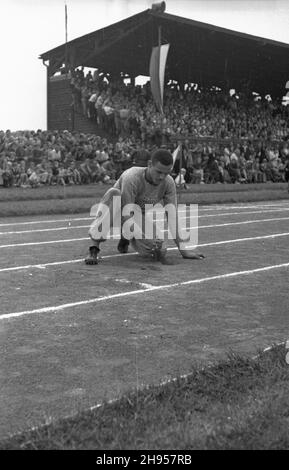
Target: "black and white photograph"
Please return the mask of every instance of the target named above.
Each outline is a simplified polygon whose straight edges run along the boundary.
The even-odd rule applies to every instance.
[[[134,465],[195,465],[194,450],[289,450],[289,0],[1,0],[0,148],[0,451],[65,451],[68,466],[79,455],[81,465],[114,465],[124,468]]]

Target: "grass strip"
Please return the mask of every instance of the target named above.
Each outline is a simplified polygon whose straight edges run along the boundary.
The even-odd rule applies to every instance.
[[[0,201],[12,201],[62,199],[80,198],[99,197],[111,186],[103,183],[98,183],[91,185],[69,186],[44,186],[37,188],[20,188],[16,187],[6,188],[0,187]],[[190,185],[189,184],[188,189],[178,191],[181,193],[188,194],[192,193],[196,194],[211,193],[243,193],[262,191],[268,191],[272,192],[286,190],[288,184],[284,183],[268,183],[266,184],[230,184]]]
[[[178,378],[162,386],[151,386],[143,390],[134,390],[113,403],[105,403],[97,409],[80,413],[74,417],[60,420],[32,431],[28,431],[0,442],[0,449],[70,449],[84,450],[163,449],[289,449],[289,367],[285,360],[287,350],[284,345],[262,353],[255,359],[229,353],[227,359],[205,368],[193,366],[190,375],[185,378]]]

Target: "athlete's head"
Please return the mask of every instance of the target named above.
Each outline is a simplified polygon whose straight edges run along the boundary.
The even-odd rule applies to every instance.
[[[151,160],[148,161],[147,175],[153,184],[157,185],[161,183],[171,172],[173,167],[173,159],[172,154],[168,151],[164,149],[157,149],[152,155]]]

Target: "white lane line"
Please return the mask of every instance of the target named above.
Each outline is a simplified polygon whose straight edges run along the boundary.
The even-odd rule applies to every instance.
[[[93,220],[93,217],[82,217],[80,218],[61,219],[45,220],[30,221],[20,222],[6,223],[0,224],[0,227],[24,225],[40,224],[57,223],[77,221],[84,221]]]
[[[0,273],[2,272],[13,271],[31,269],[31,268],[42,269],[50,266],[54,266],[84,262],[84,258],[79,259],[71,260],[55,262],[44,263],[32,265],[27,265],[12,267],[6,268],[2,268],[0,269]],[[122,254],[118,254],[101,256],[100,260],[101,259],[110,258],[120,257],[124,257],[134,255],[138,255],[138,253],[136,252],[128,252],[130,253]]]
[[[289,211],[289,207],[288,209],[274,209],[258,211],[252,211],[234,212],[230,212],[210,214],[200,214],[198,211],[198,219],[202,218],[219,217],[235,215],[239,215],[256,214],[261,214],[269,212],[269,213],[276,212],[280,212]],[[184,220],[188,218],[189,218],[189,208],[188,210],[185,217],[180,217],[180,220]],[[157,219],[154,221],[159,222],[160,222],[164,220],[164,218],[160,218],[162,219]],[[179,212],[183,212],[185,211],[181,211]]]
[[[260,211],[255,210],[253,211],[233,212],[227,212],[215,214],[206,214],[198,215],[199,218],[218,217],[226,216],[231,215],[240,215],[255,214],[271,212],[280,212],[287,211],[289,210],[289,206],[288,208],[280,209],[282,208],[274,209],[268,209]]]
[[[16,243],[12,244],[0,245],[0,249],[15,247],[26,246],[35,246],[49,244],[57,244],[88,240],[91,238],[86,237],[85,238],[81,238],[67,239],[47,241],[35,242]],[[239,225],[256,223],[265,222],[279,221],[284,220],[289,220],[289,217],[283,217],[279,218],[261,219],[235,222],[226,223],[220,224],[202,225],[195,227],[191,228],[197,229],[201,229],[221,227]],[[160,231],[162,234],[168,232],[168,228]],[[113,237],[109,235],[106,239],[113,239]],[[192,227],[185,228],[188,229]]]
[[[38,242],[34,242],[20,243],[4,245],[0,245],[0,248],[9,248],[13,247],[30,246],[42,245],[51,244],[67,243],[72,242],[88,240],[91,239],[88,237],[83,238],[68,239],[60,240],[46,241]]]
[[[266,208],[271,207],[277,209],[272,209],[272,212],[279,210],[283,211],[289,210],[289,206],[278,205],[270,204],[260,205],[236,206],[204,206],[199,206],[199,214],[203,211],[217,211],[231,209],[252,209],[254,208],[259,209],[263,207]],[[78,218],[52,219],[46,220],[36,220],[20,222],[2,223],[1,222],[0,227],[16,226],[25,225],[42,224],[66,222],[81,221],[93,221],[95,217],[80,217]],[[236,214],[241,214],[245,212],[239,212]],[[216,214],[216,216],[221,215],[225,215],[223,214]],[[266,212],[266,210],[259,212]],[[179,212],[185,212],[184,210]],[[207,215],[203,215],[204,218]],[[268,212],[271,212],[269,209]]]
[[[0,235],[10,235],[32,233],[44,232],[57,231],[62,231],[74,229],[79,229],[88,228],[91,226],[89,225],[81,225],[79,226],[74,226],[56,227],[43,229],[25,230],[16,231],[8,232],[0,232]]]
[[[284,220],[289,220],[289,217],[283,217],[279,218],[261,219],[254,220],[250,220],[234,222],[227,223],[206,225],[201,225],[192,227],[188,227],[185,229],[189,229],[192,228],[198,230],[198,229],[211,228],[221,227],[239,225],[256,223],[265,222],[277,221]],[[159,231],[162,233],[168,232],[168,229],[164,229]]]
[[[46,232],[55,231],[63,231],[77,229],[90,228],[91,224],[89,225],[79,225],[73,226],[69,225],[64,227],[55,227],[42,229],[24,230],[8,231],[0,232],[0,235],[12,235],[32,233]],[[288,210],[289,209],[279,209],[260,211],[248,211],[240,213],[241,212],[230,212],[219,214],[221,213],[215,214],[204,214],[202,215],[198,214],[198,219],[202,218],[217,217],[236,215],[255,214],[263,213],[268,212],[282,212]],[[162,222],[162,221],[166,222],[165,218],[155,219],[155,222]],[[185,220],[188,218],[187,215],[184,217],[180,217],[180,220]],[[180,213],[184,213],[184,211],[180,211]],[[271,219],[274,220],[279,220],[277,219]]]
[[[278,204],[263,204],[235,205],[217,205],[201,206],[203,211],[221,210],[223,209],[227,210],[228,209],[246,209],[259,208],[277,207],[275,208],[282,207],[289,207],[289,206],[285,206],[285,204],[288,204],[288,199],[283,201],[285,202]]]
[[[240,271],[202,278],[158,286],[154,286],[143,289],[134,290],[132,291],[122,292],[76,302],[40,308],[36,309],[10,313],[1,315],[0,320],[15,318],[27,315],[62,311],[70,308],[74,308],[80,306],[88,305],[120,298],[132,296],[150,292],[163,290],[197,284],[223,279],[228,279],[234,277],[248,275],[265,272],[272,270],[280,269],[289,267],[289,262],[280,264],[267,266],[250,270]]]
[[[236,239],[218,241],[201,244],[198,245],[198,247],[207,247],[219,245],[238,243],[261,240],[272,239],[282,237],[289,236],[289,231],[284,233],[279,233],[262,236],[248,237]],[[31,265],[25,265],[12,267],[2,268],[1,267],[0,272],[8,272],[12,271],[32,269],[32,268],[41,269],[52,266],[79,263],[85,260],[81,258],[79,259],[71,260],[55,262],[44,263]],[[139,256],[138,252],[130,252],[125,254],[119,254],[107,255],[101,256],[101,259],[113,258],[120,257],[124,257],[134,255]],[[169,247],[168,250],[170,251],[177,250],[177,247]]]
[[[278,218],[260,219],[252,220],[242,221],[226,223],[221,224],[207,225],[200,226],[197,228],[199,228],[220,227],[236,225],[249,224],[263,222],[267,222],[285,220],[289,220],[289,217],[282,217]]]
[[[280,218],[260,219],[254,220],[250,220],[234,222],[227,223],[206,225],[202,225],[191,227],[187,227],[188,231],[191,228],[198,230],[199,229],[212,228],[230,226],[248,224],[258,223],[263,222],[267,222],[285,220],[289,220],[289,217],[282,217]],[[160,230],[161,233],[165,233],[168,232],[168,229],[163,229],[165,230]]]

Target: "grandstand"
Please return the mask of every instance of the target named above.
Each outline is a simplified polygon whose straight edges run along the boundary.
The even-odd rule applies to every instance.
[[[126,168],[141,161],[140,153],[164,145],[172,151],[182,142],[182,150],[178,155],[173,175],[177,176],[180,163],[186,172],[186,183],[283,183],[289,179],[289,106],[283,106],[282,101],[289,72],[287,57],[289,45],[166,14],[163,1],[158,8],[153,7],[117,23],[71,41],[39,56],[47,68],[47,131],[0,132],[0,187],[22,186],[35,187],[54,184],[84,184],[114,181]],[[152,47],[165,42],[170,45],[166,67],[163,115],[154,103],[149,83],[139,86],[136,79],[148,73]]]
[[[289,77],[288,44],[245,34],[165,13],[165,2],[148,10],[54,48],[40,56],[47,69],[47,130],[0,130],[0,210],[1,286],[0,331],[2,335],[0,449],[92,450],[93,463],[116,463],[98,461],[98,452],[137,450],[177,449],[190,459],[178,463],[191,463],[190,449],[289,449],[289,381],[288,299],[289,175],[289,106],[283,106],[282,100]],[[197,232],[193,247],[204,250],[205,257],[185,257],[169,236],[169,225],[163,221],[163,210],[155,212],[166,240],[169,262],[134,252],[132,242],[128,252],[118,249],[114,229],[102,245],[98,266],[89,266],[84,261],[91,239],[87,233],[109,187],[119,187],[121,174],[132,167],[151,167],[155,148],[168,148],[175,158],[171,173],[177,189],[178,214],[177,225]],[[151,51],[159,43],[171,43],[166,68],[163,114],[156,108],[149,82],[139,87],[137,77],[148,74]],[[148,189],[141,203],[152,200],[162,186],[147,178]],[[170,176],[171,196],[175,192]]]
[[[47,68],[47,119],[48,129],[60,129],[77,130],[83,132],[96,132],[95,128],[88,119],[83,119],[72,105],[70,89],[70,74],[78,67],[96,68],[101,73],[109,74],[110,80],[122,77],[129,77],[134,85],[136,76],[148,74],[150,56],[152,47],[158,44],[158,30],[161,26],[162,41],[171,44],[166,67],[166,83],[173,80],[181,89],[188,83],[198,84],[199,89],[210,90],[215,87],[224,91],[234,89],[239,92],[246,91],[254,92],[262,96],[270,95],[273,100],[285,95],[285,85],[289,76],[289,65],[287,60],[289,45],[283,43],[230,30],[165,13],[164,8],[157,9],[153,7],[126,19],[68,42],[40,55],[41,59]]]

